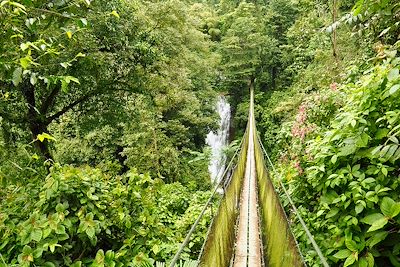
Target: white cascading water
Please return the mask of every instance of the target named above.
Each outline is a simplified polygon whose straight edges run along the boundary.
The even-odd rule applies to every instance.
[[[216,109],[220,117],[220,121],[219,128],[217,133],[209,132],[206,138],[206,144],[210,146],[212,151],[211,158],[209,165],[209,171],[211,176],[211,180],[213,183],[218,182],[222,179],[223,172],[226,164],[226,156],[223,151],[223,148],[228,145],[231,112],[230,105],[224,97],[220,96],[217,103]]]

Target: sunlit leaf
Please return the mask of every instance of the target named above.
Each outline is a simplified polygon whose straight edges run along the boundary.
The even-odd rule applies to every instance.
[[[346,267],[351,265],[356,261],[356,257],[354,253],[352,253],[346,260],[344,263],[343,267]]]
[[[368,230],[367,232],[370,232],[378,230],[382,228],[388,223],[388,219],[385,217],[384,217],[380,219],[375,221]]]
[[[41,142],[42,142],[46,139],[50,141],[56,141],[56,139],[50,135],[46,133],[41,133],[43,134],[38,134],[37,139]]]
[[[83,25],[87,26],[87,24],[88,24],[86,19],[85,18],[81,18],[80,21],[81,21]]]
[[[388,75],[387,77],[389,81],[392,81],[398,79],[399,75],[399,69],[397,68],[392,69],[390,70]]]
[[[119,14],[118,14],[115,10],[110,13],[110,14],[116,17],[116,18],[120,18]]]
[[[19,86],[18,85],[22,80],[22,68],[16,68],[13,73],[13,77],[12,81],[15,86]]]
[[[23,69],[27,69],[30,65],[31,59],[30,61],[29,57],[25,57],[20,59],[20,64]]]
[[[393,85],[389,90],[389,94],[392,95],[396,93],[400,88],[400,84],[395,84],[397,85]]]

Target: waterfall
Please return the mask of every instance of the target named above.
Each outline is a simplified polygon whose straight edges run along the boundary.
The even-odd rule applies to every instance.
[[[220,117],[219,129],[218,129],[217,133],[209,132],[206,138],[206,144],[211,147],[211,159],[209,165],[209,170],[212,182],[219,182],[222,177],[223,172],[226,164],[226,156],[223,152],[223,148],[228,144],[229,133],[231,112],[230,105],[224,97],[220,96],[217,103],[216,108],[217,112]]]

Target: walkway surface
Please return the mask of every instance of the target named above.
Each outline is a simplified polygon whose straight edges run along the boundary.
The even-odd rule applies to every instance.
[[[252,125],[249,126],[249,141],[245,174],[241,195],[239,216],[237,228],[236,245],[233,263],[233,267],[245,267],[249,266],[254,267],[261,267],[262,263],[262,259],[259,220],[257,193],[257,182],[254,152],[254,134]],[[250,124],[254,123],[252,111],[254,109],[250,108]]]

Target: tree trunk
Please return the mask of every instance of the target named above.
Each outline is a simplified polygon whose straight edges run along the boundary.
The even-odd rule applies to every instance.
[[[29,127],[32,134],[32,139],[36,139],[38,135],[43,133],[47,133],[47,125],[43,123],[36,121],[37,122],[33,121],[34,122],[30,122]],[[51,155],[49,147],[48,140],[44,139],[43,142],[39,141],[39,140],[35,142],[35,145],[39,152],[47,159],[52,159],[52,155]]]
[[[274,67],[272,67],[271,74],[271,89],[276,89],[276,81],[277,73],[277,69],[274,65]]]
[[[27,120],[33,139],[36,139],[38,135],[43,133],[47,133],[47,129],[48,123],[46,123],[43,116],[39,112],[36,103],[35,93],[35,89],[33,85],[28,81],[24,85],[23,89],[23,94],[28,107],[28,111],[26,115],[27,116]],[[37,141],[36,140],[35,145],[39,152],[47,159],[52,159],[52,157],[49,149],[47,140],[43,140],[43,142]]]
[[[333,57],[334,57],[336,62],[338,62],[338,57],[337,38],[337,34],[336,25],[334,26],[332,30],[332,41]],[[338,4],[338,0],[333,0],[332,15],[333,26],[336,23],[337,19]]]

